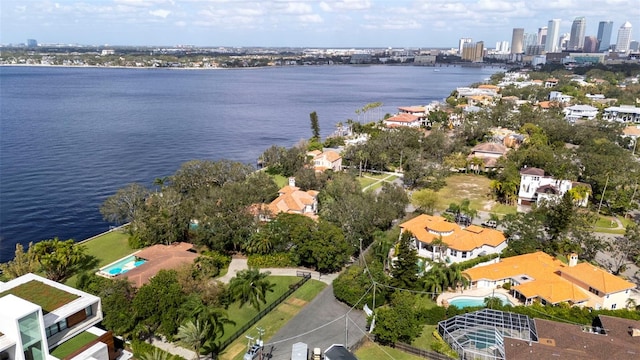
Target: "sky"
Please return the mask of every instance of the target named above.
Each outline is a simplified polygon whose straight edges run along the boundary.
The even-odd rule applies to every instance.
[[[526,32],[535,32],[554,18],[562,19],[560,33],[569,33],[574,18],[584,16],[587,22],[586,35],[596,35],[599,21],[613,20],[612,44],[616,42],[618,28],[627,20],[633,25],[632,39],[640,41],[640,0],[514,0],[300,0],[296,1],[274,0],[251,1],[247,0],[0,0],[0,44],[23,44],[29,39],[35,39],[42,44],[125,45],[172,46],[181,45],[210,46],[306,47],[349,48],[369,47],[457,48],[459,38],[466,37],[485,42],[485,47],[492,48],[497,41],[511,41],[512,28],[524,28]]]

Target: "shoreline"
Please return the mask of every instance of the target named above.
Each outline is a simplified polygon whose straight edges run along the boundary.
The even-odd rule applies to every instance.
[[[473,68],[484,69],[486,68],[508,70],[504,65],[483,65],[479,66],[471,65],[442,63],[430,65],[419,65],[411,63],[405,64],[336,64],[330,65],[326,64],[316,65],[289,65],[245,67],[153,67],[145,66],[141,67],[133,66],[113,66],[91,65],[61,65],[39,64],[0,64],[0,67],[25,67],[48,68],[61,68],[98,69],[127,69],[150,70],[237,70],[252,70],[276,68],[314,67],[326,67],[347,66],[356,67],[385,66],[402,67],[406,66],[432,68],[445,68],[450,67],[455,68],[459,67],[464,68]]]

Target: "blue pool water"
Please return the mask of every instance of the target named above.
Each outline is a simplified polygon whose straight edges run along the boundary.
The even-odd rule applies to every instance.
[[[453,298],[448,301],[450,305],[453,305],[459,308],[470,307],[484,306],[484,297],[459,296],[454,298]],[[512,305],[506,296],[502,294],[496,294],[492,296],[502,299],[503,305]]]
[[[132,269],[144,264],[146,260],[138,258],[133,254],[99,270],[103,273],[111,276],[115,276],[126,273]]]

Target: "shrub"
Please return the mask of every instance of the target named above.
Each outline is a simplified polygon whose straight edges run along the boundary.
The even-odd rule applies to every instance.
[[[209,250],[204,252],[201,254],[211,259],[210,261],[219,269],[222,269],[228,267],[231,261],[231,256],[214,250]]]
[[[169,354],[165,351],[154,346],[146,342],[139,340],[133,340],[130,344],[135,358],[139,359],[145,354],[153,354],[155,350],[161,353],[166,353],[167,355],[166,360],[187,360],[181,356]]]
[[[502,285],[502,289],[503,288],[506,290],[510,290],[511,288],[511,283],[505,283]]]
[[[272,254],[265,254],[267,255],[255,254],[248,256],[248,266],[251,267],[263,268],[274,267],[295,267],[298,265],[296,263],[289,253],[276,253]]]

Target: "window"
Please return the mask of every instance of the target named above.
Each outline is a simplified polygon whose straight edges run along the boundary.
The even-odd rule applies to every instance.
[[[589,286],[589,291],[597,295],[599,295],[599,291],[597,289],[590,287]]]
[[[467,253],[465,250],[463,253],[462,251],[462,256],[460,257],[464,258],[467,258]]]
[[[452,249],[450,249],[450,255],[453,256],[457,256],[457,251]]]
[[[93,310],[91,306],[88,306],[85,310],[86,316],[89,317],[93,315]]]
[[[612,304],[611,307],[612,311],[614,309],[616,309],[616,305],[618,304]]]

